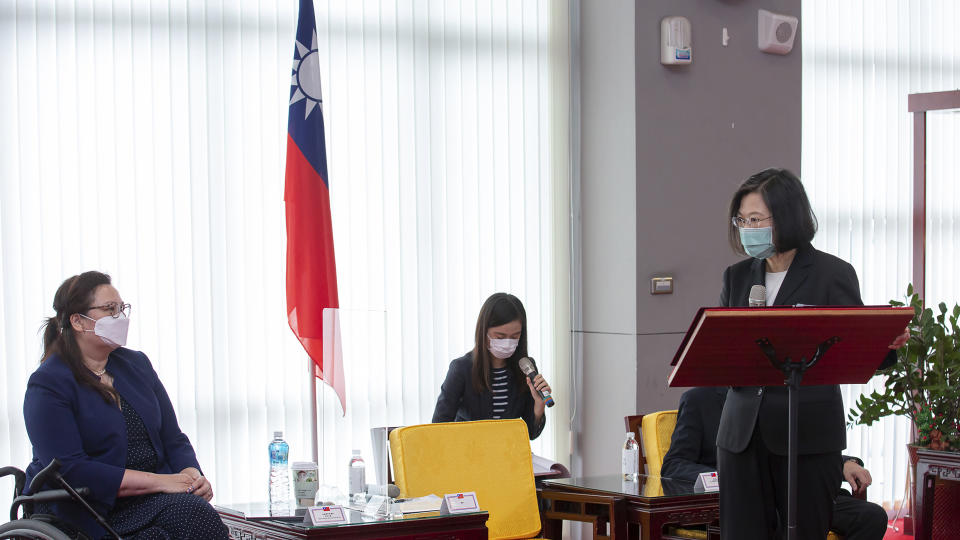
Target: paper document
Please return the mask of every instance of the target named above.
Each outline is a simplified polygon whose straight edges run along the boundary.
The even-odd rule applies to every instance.
[[[438,496],[433,494],[429,494],[422,497],[407,499],[397,499],[391,509],[393,511],[398,511],[403,513],[434,512],[439,511],[443,500]]]
[[[569,478],[570,476],[569,470],[561,463],[539,456],[532,454],[532,461],[534,476],[549,476],[557,478]]]

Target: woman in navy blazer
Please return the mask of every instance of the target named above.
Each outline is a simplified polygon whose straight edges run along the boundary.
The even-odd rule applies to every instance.
[[[92,491],[88,500],[123,537],[180,538],[228,538],[228,532],[209,502],[213,494],[211,485],[202,474],[190,441],[180,429],[170,399],[145,354],[124,348],[130,305],[125,304],[105,273],[87,272],[67,279],[56,292],[53,305],[56,315],[48,320],[44,334],[45,350],[40,367],[30,376],[24,400],[24,418],[35,456],[27,469],[27,483],[55,457],[62,463],[60,472],[72,486],[86,486]],[[47,510],[94,539],[103,536],[106,532],[75,503],[57,503]]]
[[[507,293],[496,293],[487,299],[481,308],[475,331],[475,348],[465,355],[452,361],[440,392],[432,419],[433,422],[469,421],[502,418],[521,418],[526,422],[531,441],[539,436],[545,425],[545,404],[537,390],[550,394],[550,387],[539,372],[532,382],[521,372],[518,363],[521,358],[527,357],[527,330],[525,309],[519,299]]]
[[[856,272],[849,263],[815,249],[811,244],[817,228],[816,219],[800,179],[785,169],[765,169],[746,180],[735,193],[729,209],[730,242],[736,252],[752,257],[725,269],[720,304],[727,307],[746,307],[752,286],[765,285],[767,305],[862,305]],[[787,389],[782,387],[734,387],[729,390],[723,408],[717,438],[718,475],[720,482],[720,520],[722,537],[742,540],[775,538],[786,530],[787,479]],[[830,524],[833,502],[843,478],[841,452],[846,446],[843,403],[838,385],[802,386],[799,392],[798,445],[798,538],[825,538]],[[891,350],[886,359],[878,359],[878,368],[893,363],[896,353]],[[906,332],[889,347],[894,350],[907,342]]]

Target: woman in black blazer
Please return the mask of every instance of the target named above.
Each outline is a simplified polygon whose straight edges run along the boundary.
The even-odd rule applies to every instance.
[[[520,371],[518,361],[527,356],[527,329],[525,309],[519,299],[507,293],[495,293],[486,300],[480,311],[475,332],[475,345],[472,351],[452,361],[440,392],[431,422],[469,421],[473,420],[521,418],[526,422],[531,441],[539,436],[545,425],[545,403],[536,390],[549,394],[551,388],[539,373],[532,382]]]
[[[862,305],[856,272],[849,263],[815,249],[811,244],[818,226],[801,180],[785,169],[766,169],[746,180],[734,194],[730,207],[730,242],[736,252],[752,257],[725,269],[720,306],[747,307],[752,285],[766,286],[766,305]],[[787,516],[787,423],[788,403],[786,386],[770,387],[733,387],[728,391],[717,439],[718,475],[720,479],[720,521],[723,538],[766,540],[785,533]],[[830,523],[832,502],[843,479],[840,453],[846,446],[843,402],[838,385],[802,386],[799,393],[798,446],[798,539],[825,539]],[[903,334],[890,347],[900,348],[909,334]],[[896,360],[893,350],[878,368]]]

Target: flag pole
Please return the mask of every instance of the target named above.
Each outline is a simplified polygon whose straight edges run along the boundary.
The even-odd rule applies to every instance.
[[[319,456],[318,431],[318,407],[316,373],[315,374],[316,367],[313,360],[307,354],[308,366],[308,376],[310,381],[311,421],[311,435],[312,457],[314,463],[320,465]]]

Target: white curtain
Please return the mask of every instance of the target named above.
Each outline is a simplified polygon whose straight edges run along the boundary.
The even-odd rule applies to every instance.
[[[147,353],[163,381],[220,502],[264,500],[267,481],[267,445],[274,430],[283,430],[294,460],[310,459],[310,414],[306,356],[287,327],[284,280],[285,228],[282,196],[287,109],[298,2],[135,0],[20,1],[0,2],[0,341],[3,359],[0,392],[0,463],[25,467],[32,455],[21,414],[23,391],[41,355],[39,327],[63,278],[90,269],[106,271],[133,310],[129,346]],[[360,448],[371,462],[369,427],[428,422],[449,361],[471,349],[476,315],[485,296],[502,289],[520,296],[528,311],[531,351],[559,394],[569,379],[568,213],[569,79],[568,7],[565,2],[536,1],[316,1],[333,218],[345,339],[347,416],[328,387],[320,386],[321,467],[325,483],[343,485],[351,448]],[[563,457],[567,449],[567,413],[550,410],[546,432],[532,445],[539,454]],[[0,509],[9,504],[9,486],[0,485]]]
[[[889,300],[902,298],[912,277],[912,116],[907,111],[907,94],[954,89],[960,86],[960,42],[954,27],[960,15],[958,5],[951,0],[912,2],[908,0],[844,1],[816,0],[802,3],[803,61],[802,177],[812,199],[820,226],[814,245],[852,263],[857,271],[865,304],[886,304]],[[909,420],[891,417],[869,427],[852,427],[848,432],[848,453],[863,458],[875,481],[868,494],[871,501],[891,503],[902,498],[906,476],[906,444],[910,441]],[[956,176],[956,120],[952,140],[940,135],[947,127],[931,131],[930,137],[938,144],[954,144],[928,154],[932,189],[928,187],[928,201],[938,201],[935,212],[928,214],[928,248],[957,257],[955,243],[933,245],[929,239],[955,234],[957,209]],[[928,300],[956,300],[955,266],[937,256],[927,259]],[[844,388],[845,405],[850,408],[860,394],[884,384],[879,376],[866,385],[851,385]],[[934,171],[953,171],[952,180]]]
[[[960,264],[960,151],[960,110],[945,111],[931,111],[927,113],[927,141],[926,150],[927,166],[926,269],[926,291],[927,305],[933,309],[936,316],[940,314],[938,303],[944,302],[949,312],[960,300],[960,282],[957,278],[957,269]],[[960,45],[955,49],[953,78],[948,89],[960,89]]]

